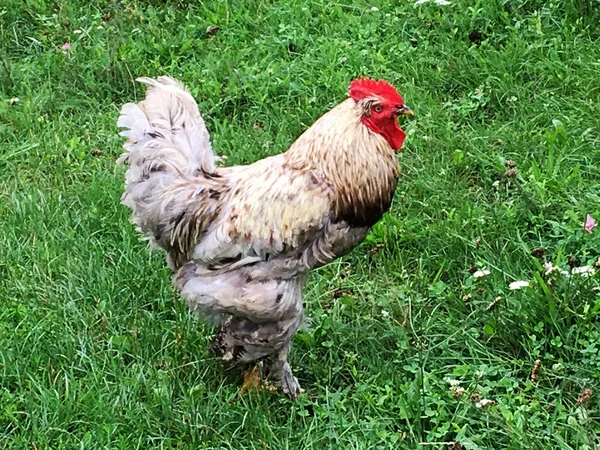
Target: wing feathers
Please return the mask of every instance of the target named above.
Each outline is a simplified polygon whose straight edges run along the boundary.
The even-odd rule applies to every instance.
[[[266,158],[250,166],[240,168],[228,175],[232,193],[219,218],[210,228],[203,239],[194,249],[194,258],[209,263],[241,255],[241,259],[249,262],[264,261],[286,252],[293,252],[315,238],[330,219],[332,186],[322,178],[319,183],[314,183],[315,175],[309,171],[300,171],[287,168],[282,164],[283,157]]]

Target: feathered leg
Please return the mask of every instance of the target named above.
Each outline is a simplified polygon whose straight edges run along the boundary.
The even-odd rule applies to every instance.
[[[223,321],[219,330],[213,339],[209,347],[210,352],[219,358],[228,369],[242,367],[247,363],[253,364],[245,373],[242,391],[248,390],[256,386],[262,378],[281,390],[291,398],[297,397],[299,393],[303,392],[287,360],[290,348],[290,341],[302,320],[302,313],[289,321],[263,324],[257,324],[232,316],[226,317]]]
[[[295,398],[305,390],[301,388],[297,378],[293,374],[290,366],[287,360],[291,344],[287,343],[279,350],[274,354],[269,357],[269,363],[265,368],[268,379],[274,385],[278,387],[287,395],[291,398]]]
[[[248,281],[245,273],[236,271],[211,276],[199,275],[196,263],[188,263],[181,268],[175,278],[176,284],[182,287],[182,293],[191,307],[200,313],[219,311],[221,315],[221,325],[210,345],[210,352],[219,358],[227,368],[231,369],[268,358],[268,368],[259,371],[287,395],[295,399],[300,392],[300,387],[287,361],[291,339],[301,324],[303,316],[302,295],[302,282],[301,278]],[[244,386],[248,385],[248,380],[257,379],[255,371],[250,370],[245,378]]]

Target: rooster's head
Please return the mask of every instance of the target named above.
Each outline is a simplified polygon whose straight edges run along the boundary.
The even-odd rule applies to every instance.
[[[383,136],[395,151],[401,148],[405,138],[405,133],[400,127],[397,120],[399,115],[413,115],[412,110],[404,104],[403,98],[392,85],[383,80],[377,81],[363,77],[352,82],[350,86],[349,96],[355,101],[362,112],[361,119],[362,123],[370,130]]]

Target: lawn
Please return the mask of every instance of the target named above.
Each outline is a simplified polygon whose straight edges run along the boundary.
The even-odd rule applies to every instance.
[[[327,449],[600,449],[600,274],[593,274],[600,252],[600,229],[583,229],[588,213],[600,221],[600,3],[596,0],[553,1],[453,0],[450,5],[406,1],[208,1],[204,2],[148,1],[3,0],[0,10],[0,445],[4,449]],[[173,289],[161,253],[151,252],[135,232],[119,199],[123,188],[123,169],[114,167],[122,145],[115,123],[120,105],[144,96],[136,77],[169,74],[185,81],[198,101],[217,152],[230,164],[244,164],[283,151],[321,114],[345,98],[350,80],[360,75],[385,78],[397,86],[416,117],[405,125],[408,136],[400,161],[403,171],[392,209],[352,254],[311,274],[304,302],[311,322],[296,336],[290,362],[307,393],[295,401],[266,393],[239,393],[241,374],[227,372],[206,352],[212,328],[195,319]],[[510,290],[514,281],[528,281],[530,285]]]

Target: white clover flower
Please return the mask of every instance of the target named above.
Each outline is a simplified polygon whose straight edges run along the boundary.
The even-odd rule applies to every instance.
[[[390,313],[386,310],[382,310],[381,313],[382,316],[384,317],[388,317]]]
[[[529,287],[530,284],[529,281],[519,280],[517,281],[515,281],[509,284],[509,289],[512,290],[518,290],[525,287]]]
[[[490,274],[490,271],[488,270],[479,270],[473,273],[473,275],[474,278],[480,278],[486,276]]]
[[[571,276],[571,274],[565,270],[563,270],[558,266],[556,266],[550,262],[545,262],[544,264],[544,268],[547,271],[543,273],[546,275],[550,275],[553,272],[559,271],[557,272],[564,276],[567,277]]]
[[[559,269],[558,266],[554,266],[552,262],[545,262],[543,266],[545,270],[545,275],[549,275],[550,274],[556,270]]]
[[[373,6],[372,8],[371,6],[371,11],[374,12],[378,12],[379,10],[379,8],[375,6]]]
[[[492,185],[492,186],[496,188],[499,187],[500,183],[500,182],[501,181],[497,180],[493,182]]]
[[[465,392],[466,391],[465,388],[461,387],[452,387],[451,390],[453,394],[453,397],[458,399],[458,398],[462,397],[462,396]]]
[[[586,265],[587,266],[576,267],[572,269],[572,274],[575,275],[580,275],[586,277],[587,277],[591,276],[595,274],[595,270],[592,266]]]
[[[461,381],[460,380],[452,379],[451,379],[447,377],[443,379],[452,387],[455,387],[460,385]]]
[[[431,0],[418,0],[413,4],[415,5],[419,5],[424,4],[429,2]]]
[[[451,2],[446,0],[435,0],[435,3],[440,6],[447,6],[451,4]]]
[[[486,407],[491,406],[494,404],[494,401],[489,399],[482,399],[478,402],[477,402],[475,406],[478,408],[482,408]]]

